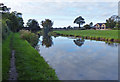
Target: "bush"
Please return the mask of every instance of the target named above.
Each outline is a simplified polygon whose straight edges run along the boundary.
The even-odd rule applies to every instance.
[[[112,28],[112,30],[120,30],[120,28],[116,27],[117,28]]]
[[[2,20],[2,39],[7,39],[5,38],[9,35],[10,31],[6,23],[6,20]]]
[[[84,25],[85,30],[86,29],[90,29],[91,28],[90,25],[86,24],[87,25]]]
[[[35,35],[37,34],[30,32],[32,31],[24,30],[20,30],[20,37],[23,39],[28,41],[33,47],[37,45],[35,44],[37,44],[39,39],[38,35]]]

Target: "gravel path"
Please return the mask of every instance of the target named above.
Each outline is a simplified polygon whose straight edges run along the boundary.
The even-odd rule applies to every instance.
[[[12,55],[10,61],[10,66],[9,75],[9,79],[7,80],[17,80],[18,75],[16,70],[15,59],[15,50],[12,50]]]

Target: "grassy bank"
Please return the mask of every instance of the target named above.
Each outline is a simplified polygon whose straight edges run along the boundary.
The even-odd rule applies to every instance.
[[[26,40],[22,40],[19,35],[20,34],[14,34],[13,44],[13,48],[15,51],[16,60],[16,64],[18,75],[18,79],[21,80],[56,80],[58,79],[55,73],[55,69],[54,71],[45,61],[43,57],[41,57],[37,50],[34,49]]]
[[[3,42],[2,45],[2,78],[3,80],[7,80],[8,78],[8,74],[10,66],[10,60],[11,52],[10,45],[12,34],[10,34],[6,39],[1,42]]]
[[[119,31],[117,30],[67,30],[63,31],[53,31],[60,34],[67,35],[79,36],[83,36],[83,37],[87,36],[97,38],[102,38],[109,39],[113,39],[120,40],[119,36],[118,38],[118,32],[120,35],[120,29]]]

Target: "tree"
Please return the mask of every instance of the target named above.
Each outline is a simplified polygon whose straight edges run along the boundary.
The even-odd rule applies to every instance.
[[[93,26],[93,22],[92,21],[89,25],[91,28]]]
[[[22,13],[15,11],[13,12],[17,19],[18,23],[18,27],[17,31],[18,31],[24,27],[23,24],[24,24],[22,16]]]
[[[120,21],[118,21],[118,28],[120,28]]]
[[[70,26],[68,26],[67,29],[72,29],[72,27]]]
[[[81,16],[77,17],[74,21],[74,23],[79,24],[79,29],[80,28],[80,24],[81,25],[85,23],[84,18],[81,17],[83,16]]]
[[[50,19],[45,19],[45,21],[41,21],[41,26],[42,24],[44,33],[49,33],[47,32],[51,31],[53,23]]]
[[[0,9],[2,13],[6,13],[10,11],[11,8],[9,8],[2,3],[0,3]]]
[[[31,31],[36,31],[40,29],[40,27],[38,21],[34,19],[29,19],[27,23],[27,27],[29,27]]]
[[[9,20],[6,21],[8,26],[9,27],[11,31],[16,32],[17,32],[22,28],[24,23],[22,17],[19,17],[16,11],[15,11],[11,13],[10,13],[8,17]]]
[[[120,21],[120,16],[116,15],[112,15],[110,18],[116,22]]]
[[[63,29],[66,29],[66,27],[63,27]]]
[[[19,13],[16,11],[10,13],[9,10],[11,9],[6,6],[5,7],[3,3],[0,3],[0,11],[2,12],[0,12],[2,15],[2,38],[4,39],[9,35],[10,31],[14,32],[18,32],[23,26],[24,23],[22,18],[22,13]],[[21,16],[21,17],[19,16],[20,14]],[[1,29],[1,28],[0,27],[0,29]]]
[[[5,39],[9,35],[10,31],[7,25],[5,20],[2,20],[2,28],[0,27],[0,30],[2,30],[2,39]],[[0,32],[1,32],[1,31]]]
[[[115,27],[120,29],[120,21],[118,21],[115,26]]]
[[[53,42],[52,41],[52,37],[47,34],[51,31],[53,23],[50,19],[45,19],[45,21],[41,21],[41,25],[43,26],[43,38],[42,45],[46,45],[44,46],[48,47],[52,46]]]
[[[41,24],[42,26],[48,28],[52,28],[53,22],[49,19],[45,19],[45,21],[42,21]]]
[[[90,29],[91,27],[91,26],[87,24],[85,25],[84,26],[85,29]]]
[[[115,19],[108,18],[110,19],[106,20],[106,26],[109,28],[114,28],[116,24],[117,23],[113,20]]]

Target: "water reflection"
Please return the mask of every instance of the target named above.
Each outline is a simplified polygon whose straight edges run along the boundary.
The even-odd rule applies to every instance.
[[[112,47],[116,47],[120,45],[119,43],[107,42],[105,42],[106,44]]]
[[[48,37],[42,36],[44,37],[40,37],[39,48],[40,51],[39,52],[44,58],[52,68],[54,68],[56,72],[59,79],[62,80],[117,80],[118,78],[118,46],[120,46],[119,44],[116,45],[111,47],[112,44],[103,42],[103,41],[88,40],[84,39],[76,38],[58,37],[57,38],[46,36]],[[45,44],[45,46],[49,44],[50,44],[50,42],[52,47],[46,48],[48,47],[44,47]],[[46,40],[47,39],[47,37],[51,40]],[[83,46],[81,47],[76,47],[78,46]],[[54,41],[54,45],[52,45],[53,43]],[[46,39],[44,40],[42,39]],[[44,42],[45,40],[46,42]],[[44,46],[43,44],[44,43]]]
[[[76,45],[80,47],[84,44],[85,40],[82,38],[74,40],[73,40]]]
[[[52,46],[53,44],[52,37],[50,36],[46,33],[44,35],[43,33],[42,45],[43,46],[47,47],[48,48]]]

